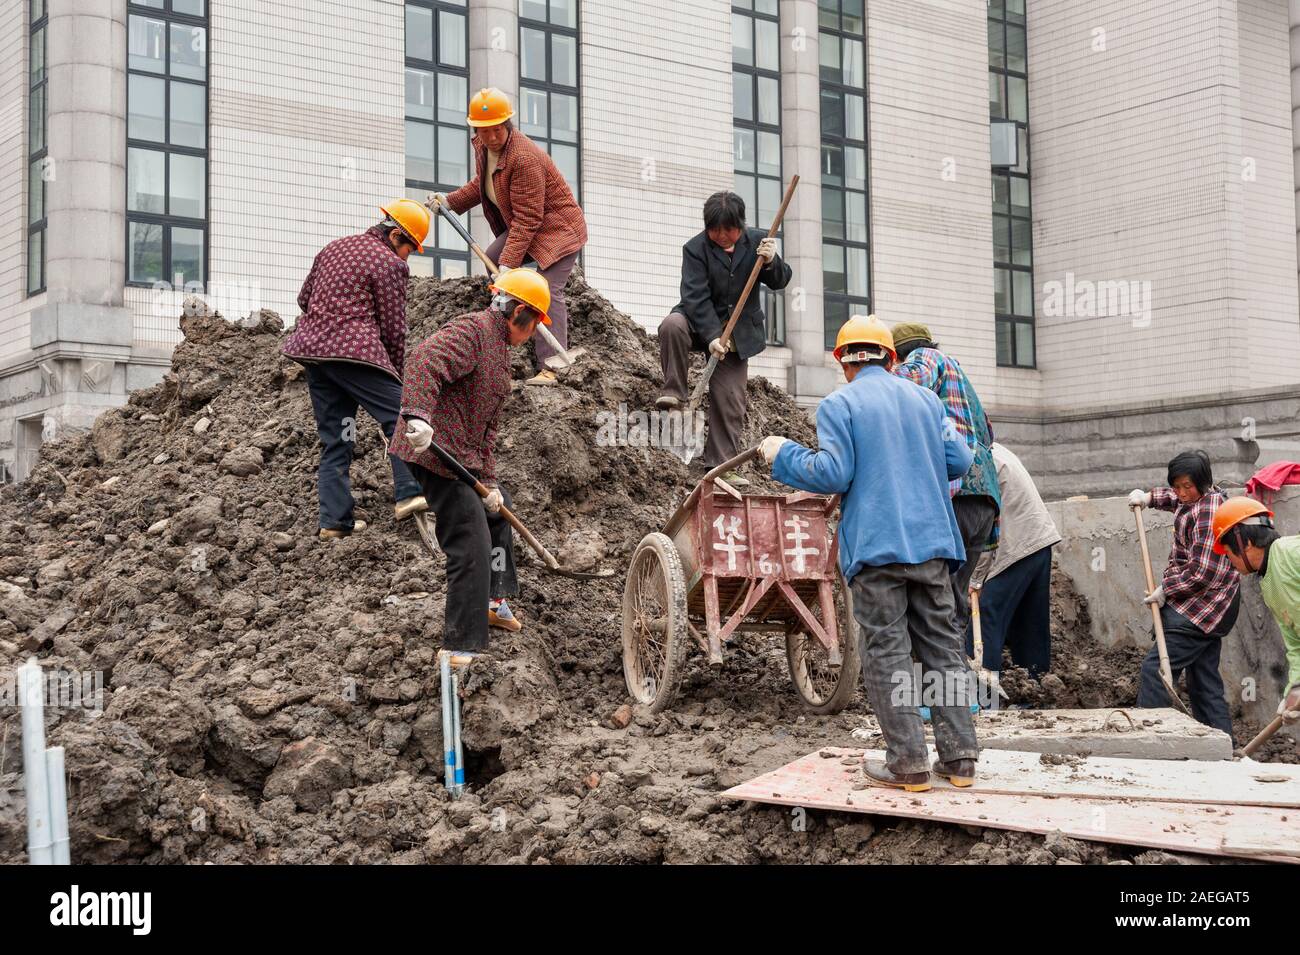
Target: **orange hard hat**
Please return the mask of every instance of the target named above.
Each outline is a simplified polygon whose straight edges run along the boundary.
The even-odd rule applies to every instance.
[[[548,326],[552,323],[547,314],[551,300],[550,286],[545,278],[534,270],[525,268],[515,268],[501,271],[494,282],[489,286],[492,291],[504,293],[530,306],[541,314],[541,321]]]
[[[380,207],[387,217],[397,223],[416,245],[419,252],[423,252],[423,242],[428,234],[430,226],[430,213],[427,207],[412,199],[402,198]]]
[[[1271,525],[1272,511],[1253,498],[1241,496],[1229,499],[1217,508],[1212,517],[1213,552],[1224,556],[1228,551],[1223,543],[1223,538],[1230,529],[1244,523]]]
[[[496,88],[483,88],[473,95],[470,101],[467,119],[469,125],[475,127],[484,127],[498,125],[513,117],[514,112],[505,93]]]
[[[885,349],[893,361],[897,358],[892,335],[888,327],[874,315],[854,315],[840,328],[833,354],[837,361],[843,356],[848,346],[855,345],[875,345]]]

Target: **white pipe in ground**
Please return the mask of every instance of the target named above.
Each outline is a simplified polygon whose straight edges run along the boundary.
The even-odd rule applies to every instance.
[[[70,851],[66,791],[64,747],[50,747],[46,751],[46,769],[49,793],[50,823],[53,863],[57,865],[70,865]]]
[[[23,766],[27,814],[28,849],[29,863],[36,865],[54,864],[49,813],[50,809],[44,726],[42,669],[33,657],[29,662],[18,670],[18,685],[21,710]]]

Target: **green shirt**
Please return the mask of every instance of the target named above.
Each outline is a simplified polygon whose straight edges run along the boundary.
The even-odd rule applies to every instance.
[[[1300,684],[1300,568],[1300,535],[1279,538],[1269,547],[1266,573],[1260,580],[1263,599],[1275,618],[1283,636],[1289,668],[1288,688]]]

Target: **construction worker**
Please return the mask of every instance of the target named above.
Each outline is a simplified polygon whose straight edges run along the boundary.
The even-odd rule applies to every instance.
[[[511,348],[529,341],[540,323],[549,321],[550,290],[546,278],[531,269],[519,268],[501,272],[490,288],[494,295],[489,309],[447,321],[412,351],[407,367],[400,412],[406,429],[400,429],[392,447],[395,454],[410,465],[436,518],[436,539],[446,558],[447,582],[442,649],[472,655],[487,649],[489,626],[515,632],[522,628],[505,599],[517,592],[511,528],[499,511],[511,501],[498,482],[494,452],[500,410],[511,389]],[[485,499],[456,477],[431,448],[435,442],[491,491]]]
[[[1273,512],[1255,499],[1248,497],[1234,497],[1219,505],[1212,518],[1213,552],[1226,557],[1240,575],[1259,574],[1262,598],[1276,620],[1283,637],[1288,667],[1287,682],[1276,712],[1290,725],[1300,719],[1300,536],[1281,537],[1274,527]]]
[[[1132,508],[1152,507],[1174,513],[1173,540],[1169,560],[1156,589],[1143,602],[1159,609],[1173,681],[1184,671],[1192,713],[1197,720],[1232,735],[1232,726],[1219,667],[1222,640],[1234,626],[1240,606],[1240,578],[1229,559],[1215,545],[1214,515],[1227,498],[1213,482],[1210,458],[1203,450],[1179,453],[1167,466],[1168,487],[1132,491],[1128,501]],[[1137,705],[1141,707],[1166,707],[1172,703],[1161,680],[1158,648],[1154,644],[1142,664]]]
[[[709,383],[708,431],[702,463],[709,470],[739,453],[746,412],[747,361],[764,350],[767,339],[766,322],[757,288],[750,295],[726,348],[721,341],[723,330],[757,260],[764,261],[758,281],[774,290],[784,289],[791,282],[792,270],[777,254],[776,241],[758,229],[746,228],[745,201],[734,192],[722,191],[709,196],[703,207],[704,230],[684,244],[682,251],[681,301],[659,325],[658,336],[664,387],[655,404],[660,410],[675,410],[686,403],[689,351],[706,351],[720,359]],[[731,471],[723,478],[735,486],[748,485],[748,480]]]
[[[969,584],[981,554],[997,547],[1000,498],[996,467],[992,458],[993,431],[977,393],[956,359],[941,351],[927,326],[917,323],[901,323],[892,330],[899,359],[893,370],[896,375],[906,378],[934,392],[941,400],[951,421],[967,442],[974,456],[974,462],[959,484],[954,482],[954,505],[967,557],[954,574],[952,581],[957,628],[965,633],[970,619]]]
[[[355,441],[357,407],[361,407],[379,423],[386,438],[392,439],[398,416],[407,329],[406,304],[409,271],[406,260],[412,251],[420,251],[429,229],[430,211],[414,200],[400,199],[381,207],[384,219],[363,233],[334,240],[319,252],[297,298],[303,314],[281,351],[304,366],[322,450],[318,467],[319,537],[327,540],[345,537],[366,525],[354,519],[349,476]],[[389,453],[395,491],[395,516],[398,522],[428,508],[418,485],[403,461]]]
[[[852,316],[839,331],[834,352],[848,384],[822,400],[816,414],[819,449],[815,452],[781,436],[770,436],[761,441],[760,452],[777,481],[814,493],[842,495],[838,563],[852,594],[865,687],[886,742],[886,761],[867,761],[863,767],[870,783],[918,792],[931,788],[930,771],[961,787],[973,784],[978,748],[970,706],[976,695],[955,623],[950,573],[966,557],[947,485],[965,473],[973,458],[967,443],[948,422],[938,397],[888,373],[895,354],[890,332],[875,316]],[[931,706],[939,761],[929,767],[924,727],[918,704]],[[913,672],[913,653],[924,672],[920,693]]]
[[[1032,479],[1016,454],[996,441],[990,446],[996,468],[1001,502],[999,547],[982,553],[971,582],[971,589],[978,592],[983,655],[982,664],[995,694],[998,686],[1004,646],[1010,650],[1012,662],[1039,677],[1050,668],[1050,595],[1052,548],[1062,539]],[[974,654],[973,627],[967,630],[967,651]]]
[[[450,194],[437,194],[437,198],[458,214],[480,205],[496,239],[483,251],[501,269],[514,269],[532,261],[547,281],[552,305],[548,314],[554,337],[564,349],[568,349],[568,317],[563,288],[587,239],[585,219],[566,180],[549,155],[513,126],[514,111],[504,93],[496,88],[483,88],[470,99],[467,123],[477,131],[472,141],[476,173],[471,181]],[[554,385],[557,377],[544,363],[556,354],[546,341],[540,339],[534,343],[537,374],[525,383],[531,385]]]

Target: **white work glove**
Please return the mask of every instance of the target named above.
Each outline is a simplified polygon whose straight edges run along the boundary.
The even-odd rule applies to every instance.
[[[760,456],[767,465],[771,466],[779,453],[782,446],[790,439],[780,436],[772,435],[763,439],[759,447],[759,452]]]
[[[414,450],[418,452],[424,452],[431,446],[433,435],[433,428],[426,422],[418,418],[406,420],[407,428],[405,436]]]
[[[1163,585],[1158,585],[1156,590],[1144,599],[1144,604],[1153,605],[1157,607],[1163,607],[1167,601],[1163,589]]]
[[[708,348],[709,352],[720,361],[724,359],[729,351],[729,347],[724,347],[720,338],[716,338],[709,343]]]
[[[1151,498],[1150,492],[1140,489],[1134,489],[1129,496],[1129,506],[1135,508],[1145,508],[1150,506]]]
[[[446,208],[450,212],[450,208],[447,204],[447,197],[445,193],[439,192],[429,194],[427,202],[432,205],[440,205]]]
[[[757,256],[770,263],[777,253],[777,246],[775,238],[767,237],[761,240],[757,248]]]
[[[1300,686],[1296,686],[1285,695],[1279,704],[1276,713],[1283,717],[1284,722],[1290,724],[1300,720]]]
[[[483,503],[485,508],[490,514],[498,514],[503,503],[503,496],[499,488],[489,488],[489,494],[483,498]]]

